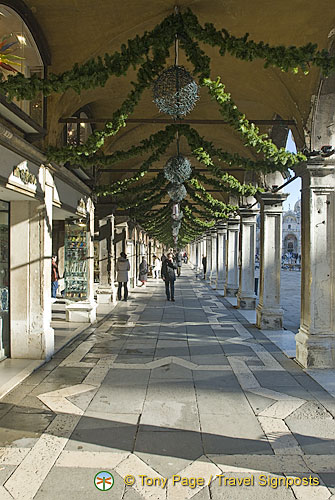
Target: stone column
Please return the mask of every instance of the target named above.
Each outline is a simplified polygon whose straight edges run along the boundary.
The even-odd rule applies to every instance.
[[[254,291],[255,283],[255,257],[256,235],[256,219],[258,211],[245,208],[240,209],[241,227],[240,264],[239,287],[237,297],[237,304],[240,309],[255,309],[256,303],[256,296]]]
[[[226,279],[226,254],[227,232],[227,223],[220,223],[217,228],[217,262],[216,285],[216,290],[224,290]]]
[[[335,368],[335,271],[335,233],[334,229],[335,211],[335,160],[311,159],[302,175],[302,275],[301,298],[301,320],[299,332],[296,336],[296,345],[297,359],[305,368]]]
[[[215,288],[216,282],[217,258],[217,230],[218,229],[214,228],[210,230],[211,238],[211,264],[210,281],[210,285]]]
[[[193,242],[189,244],[190,253],[189,258],[189,262],[193,270],[194,266],[195,268],[196,262],[196,256],[195,247],[195,243],[193,240]]]
[[[282,204],[289,194],[277,193],[264,193],[259,195],[259,199],[261,207],[260,254],[260,290],[259,303],[256,309],[257,315],[256,326],[261,329],[272,329],[277,330],[282,329],[283,310],[280,307],[280,280],[282,245]]]
[[[201,236],[197,241],[197,252],[198,256],[196,272],[198,273],[202,272],[202,264],[203,246],[203,236]]]
[[[51,269],[52,247],[52,223],[53,179],[48,169],[42,165],[39,174],[39,181],[44,192],[44,201],[12,201],[10,209],[10,239],[11,243],[10,270],[10,284],[12,293],[10,298],[11,330],[11,358],[40,359],[50,359],[54,351],[54,331],[51,327]]]
[[[227,266],[227,277],[225,287],[225,296],[234,297],[236,296],[238,291],[239,285],[239,268],[238,264],[239,250],[240,217],[236,216],[236,217],[229,219],[227,225],[227,254],[226,258]]]
[[[112,215],[99,221],[99,273],[100,277],[99,284],[97,291],[97,300],[99,304],[108,304],[116,301],[116,290],[114,284],[114,263],[113,246],[114,224],[114,216]]]
[[[69,303],[66,307],[66,321],[73,322],[81,322],[94,323],[96,320],[96,312],[97,304],[94,299],[94,206],[93,201],[89,198],[87,202],[87,258],[87,300]]]
[[[211,259],[212,254],[211,247],[212,243],[211,234],[209,230],[206,234],[205,240],[206,244],[206,260],[207,258],[206,267],[206,281],[210,281],[211,270],[212,266]]]

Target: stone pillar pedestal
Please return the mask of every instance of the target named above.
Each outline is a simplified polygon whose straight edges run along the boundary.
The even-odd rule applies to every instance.
[[[228,220],[227,227],[227,252],[226,256],[227,268],[227,277],[225,285],[225,296],[231,297],[235,297],[237,294],[239,286],[239,269],[238,265],[239,245],[240,219],[238,216]]]
[[[112,302],[116,302],[116,290],[114,284],[114,265],[113,246],[114,224],[114,216],[112,216],[99,221],[99,276],[100,276],[98,289],[97,290],[97,300],[98,304],[109,304]]]
[[[211,265],[210,280],[210,284],[213,288],[214,287],[216,286],[216,282],[217,262],[217,229],[215,228],[216,229],[211,229],[210,234],[211,232]]]
[[[90,198],[87,203],[87,214],[88,218],[87,237],[87,247],[88,251],[87,256],[87,267],[88,271],[87,286],[87,300],[76,302],[66,305],[66,321],[71,322],[77,322],[94,323],[96,320],[96,310],[97,304],[94,299],[94,247],[93,243],[94,227],[94,204]]]
[[[226,254],[227,232],[227,224],[222,223],[217,226],[217,263],[216,286],[216,290],[224,290],[225,285],[226,281]]]
[[[335,368],[335,271],[335,174],[335,160],[310,159],[305,171],[302,175],[302,275],[301,298],[301,320],[299,332],[296,336],[296,358],[305,368]]]
[[[255,283],[255,258],[256,236],[256,223],[257,211],[245,208],[240,208],[241,225],[240,223],[241,231],[240,260],[240,266],[239,287],[237,297],[237,304],[240,309],[255,309],[256,305],[256,296],[254,291]]]
[[[212,241],[210,232],[209,230],[206,234],[205,243],[206,241],[206,281],[210,281],[211,271],[212,265],[211,256],[212,258],[212,253],[211,249]]]
[[[264,193],[259,195],[259,199],[261,206],[260,256],[260,290],[259,303],[256,309],[256,324],[258,328],[278,330],[282,329],[283,311],[280,307],[280,277],[281,265],[282,243],[282,204],[289,194],[269,193]]]
[[[53,179],[47,168],[42,166],[39,175],[39,181],[44,192],[44,201],[11,201],[10,218],[10,227],[11,255],[10,264],[11,302],[11,358],[42,359],[50,359],[54,351],[54,331],[51,327],[51,269],[52,247],[52,219]]]

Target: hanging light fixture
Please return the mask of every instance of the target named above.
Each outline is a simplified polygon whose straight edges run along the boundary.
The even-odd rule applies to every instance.
[[[182,66],[178,65],[178,50],[179,46],[178,33],[175,36],[175,64],[164,71],[161,74],[155,82],[153,88],[153,100],[160,111],[176,118],[179,118],[189,113],[194,107],[196,102],[199,98],[198,90],[198,86],[188,71]],[[178,8],[175,12],[178,13]]]
[[[171,183],[168,187],[167,191],[170,198],[175,202],[179,202],[183,200],[186,197],[187,193],[186,189],[184,185],[185,184],[177,184]]]
[[[179,184],[190,178],[192,171],[191,164],[189,160],[185,157],[178,153],[178,155],[170,158],[164,167],[164,176],[169,182]],[[179,139],[177,139],[178,149],[179,151]]]

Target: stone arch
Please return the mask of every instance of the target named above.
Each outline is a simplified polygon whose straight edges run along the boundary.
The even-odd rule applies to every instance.
[[[311,117],[311,126],[310,149],[313,150],[319,150],[324,145],[331,145],[335,148],[335,73],[326,78],[321,77],[317,94],[315,97]],[[335,41],[334,34],[329,51],[333,57],[335,54]]]
[[[298,251],[298,240],[295,234],[290,233],[285,236],[283,244],[283,254],[290,253],[297,253]]]

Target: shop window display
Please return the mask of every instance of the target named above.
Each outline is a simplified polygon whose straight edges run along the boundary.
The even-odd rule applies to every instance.
[[[65,228],[65,263],[64,267],[65,289],[65,298],[76,301],[87,300],[88,261],[87,260],[87,229],[86,225],[81,225],[74,223],[66,223]]]

